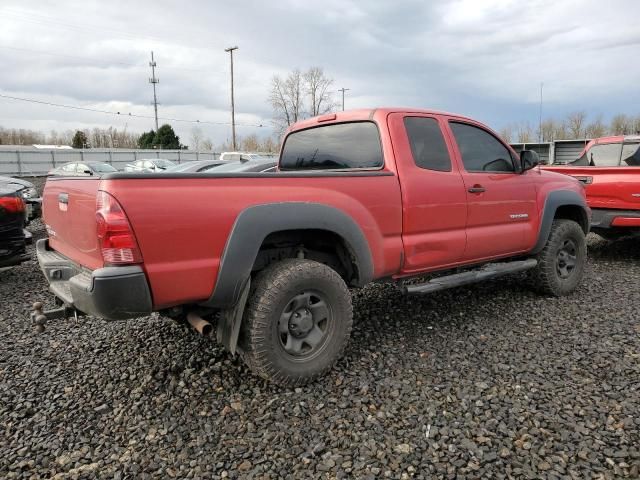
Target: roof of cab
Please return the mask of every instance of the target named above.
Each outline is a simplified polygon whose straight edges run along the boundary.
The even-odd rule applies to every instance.
[[[362,121],[371,120],[376,116],[386,117],[389,113],[411,113],[441,115],[449,116],[473,121],[473,119],[457,114],[447,112],[428,109],[401,107],[380,107],[382,108],[348,110],[320,115],[299,121],[291,125],[287,130],[285,134],[295,131],[312,127],[324,123],[334,123],[354,121]]]

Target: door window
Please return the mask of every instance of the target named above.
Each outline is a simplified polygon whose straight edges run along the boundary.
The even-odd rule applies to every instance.
[[[592,146],[587,153],[588,166],[604,167],[619,166],[622,146],[622,143],[612,143],[610,144],[600,144]]]
[[[640,143],[635,143],[631,144],[624,144],[622,149],[622,153],[621,162],[622,166],[640,166]]]
[[[434,118],[418,117],[405,117],[404,122],[408,137],[414,161],[417,167],[429,170],[442,171],[451,171],[451,161],[444,138],[438,123]]]
[[[515,171],[513,160],[509,151],[499,140],[489,133],[482,129],[471,125],[457,122],[451,122],[450,125],[460,152],[465,169],[469,172],[500,173],[514,173]]]
[[[66,173],[75,173],[76,171],[76,165],[78,164],[73,163],[62,166],[62,170]]]

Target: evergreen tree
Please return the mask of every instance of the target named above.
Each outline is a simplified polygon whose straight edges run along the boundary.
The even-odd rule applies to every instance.
[[[180,142],[179,138],[175,133],[172,127],[167,124],[163,124],[158,130],[153,141],[153,145],[163,149],[180,149]]]

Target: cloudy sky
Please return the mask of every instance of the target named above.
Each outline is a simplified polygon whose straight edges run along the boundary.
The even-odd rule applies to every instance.
[[[216,145],[230,138],[229,88],[229,59],[223,48],[238,45],[235,57],[237,123],[239,134],[271,135],[271,110],[267,100],[272,75],[284,75],[293,68],[323,67],[336,89],[347,87],[346,108],[398,105],[441,109],[471,115],[498,130],[508,124],[527,122],[537,126],[541,81],[544,85],[543,116],[559,117],[580,109],[607,119],[617,113],[640,114],[640,28],[640,2],[633,0],[417,0],[356,2],[349,0],[211,1],[72,1],[2,0],[0,11],[0,94],[82,107],[152,116],[149,58],[151,49],[156,53],[160,117],[219,122],[223,125],[199,124]],[[58,108],[0,98],[0,126],[38,129],[43,131],[112,126],[139,132],[153,128],[153,120]],[[187,144],[194,123],[171,122]]]

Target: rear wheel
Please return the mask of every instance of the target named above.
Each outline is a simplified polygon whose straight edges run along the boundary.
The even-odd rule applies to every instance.
[[[553,222],[547,242],[544,248],[537,256],[538,264],[531,272],[531,276],[536,289],[542,293],[558,296],[567,295],[574,291],[582,277],[587,256],[587,249],[585,235],[579,224],[571,220],[557,219]]]
[[[258,274],[254,282],[242,322],[241,341],[244,361],[255,373],[267,379],[283,385],[300,385],[312,381],[332,368],[345,349],[352,328],[352,309],[349,291],[341,277],[326,265],[311,260],[289,259],[272,265]]]

